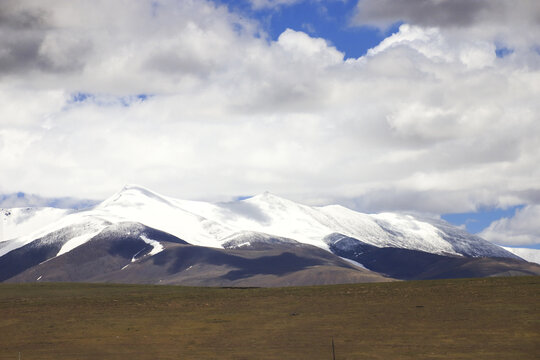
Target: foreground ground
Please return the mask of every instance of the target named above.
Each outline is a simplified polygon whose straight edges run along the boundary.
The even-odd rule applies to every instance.
[[[234,289],[88,284],[0,284],[0,359],[24,359],[332,359],[331,342],[334,338],[337,359],[538,359],[540,352],[540,313],[539,309],[540,277],[522,277],[385,283],[273,289]]]

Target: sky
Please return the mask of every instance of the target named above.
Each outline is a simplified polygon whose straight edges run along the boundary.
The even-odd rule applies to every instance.
[[[266,191],[310,205],[339,204],[364,212],[403,211],[437,215],[501,245],[537,247],[540,243],[540,17],[540,3],[534,0],[234,0],[95,0],[5,0],[0,3],[0,192],[1,206],[36,203],[76,206],[79,199],[102,200],[129,183],[139,184],[171,197],[221,202]]]

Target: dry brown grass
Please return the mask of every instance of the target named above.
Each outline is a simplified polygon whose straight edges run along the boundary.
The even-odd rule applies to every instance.
[[[269,289],[231,289],[158,286],[87,284],[0,284],[0,359],[16,359],[20,351],[24,360],[71,359],[331,359],[331,337],[336,342],[336,359],[537,359],[540,354],[539,277],[523,277],[386,283]]]

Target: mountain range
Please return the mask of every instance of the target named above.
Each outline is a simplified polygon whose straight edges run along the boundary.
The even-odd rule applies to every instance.
[[[267,193],[232,202],[215,203],[181,200],[163,196],[141,186],[127,185],[119,192],[95,206],[81,211],[51,208],[24,208],[2,209],[0,213],[0,282],[64,281],[175,284],[199,286],[284,286],[422,279],[540,274],[540,265],[529,262],[509,251],[441,220],[396,213],[365,214],[337,205],[317,207],[304,205]]]

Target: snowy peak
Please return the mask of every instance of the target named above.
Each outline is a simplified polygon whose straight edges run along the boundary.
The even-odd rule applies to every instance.
[[[242,200],[214,204],[205,202],[182,200],[166,197],[141,186],[128,184],[120,191],[93,208],[68,214],[61,214],[44,228],[29,235],[23,228],[17,228],[17,239],[0,246],[0,255],[50,233],[70,228],[73,239],[67,241],[69,250],[84,243],[108,226],[125,222],[137,223],[168,233],[193,245],[220,248],[231,245],[230,240],[238,234],[243,234],[236,243],[258,242],[265,237],[273,239],[287,239],[329,250],[329,245],[324,238],[331,234],[338,233],[375,247],[390,247],[422,251],[434,254],[477,257],[487,256],[517,258],[513,254],[476,236],[467,233],[441,221],[422,219],[409,215],[389,213],[375,214],[365,214],[337,205],[318,207],[303,205],[267,192]]]
[[[292,201],[285,198],[279,196],[268,191],[263,192],[255,195],[240,201],[248,201],[252,200],[268,202],[270,203],[272,202],[276,203],[281,202],[292,202]]]
[[[278,196],[267,191],[265,192],[241,201],[245,203],[251,204],[265,209],[278,211],[283,210],[290,210],[294,208],[308,208],[307,206],[299,204],[293,201]]]
[[[343,260],[354,261],[372,271],[398,279],[433,278],[440,276],[488,276],[500,274],[540,274],[540,267],[526,262],[500,247],[442,221],[395,213],[365,214],[337,205],[319,207],[303,205],[267,192],[242,200],[218,203],[175,199],[157,193],[138,185],[126,185],[120,191],[96,206],[85,210],[67,212],[56,209],[16,209],[0,212],[2,229],[11,234],[12,239],[0,242],[0,279],[25,279],[29,281],[73,281],[73,276],[81,276],[80,281],[137,281],[160,283],[164,278],[171,282],[195,285],[208,284],[231,284],[207,279],[221,272],[226,280],[244,274],[281,274],[295,268],[297,278],[305,279],[306,273],[315,277],[309,283],[317,283],[326,278],[331,282],[366,281],[365,274],[357,274],[358,268]],[[276,275],[275,280],[280,286],[291,283]],[[316,265],[330,266],[333,270],[327,272]],[[386,280],[380,274],[377,281]],[[261,285],[258,280],[251,285]],[[239,272],[238,266],[245,268]]]
[[[113,206],[137,206],[145,204],[149,202],[161,202],[168,205],[171,205],[169,201],[164,197],[152,191],[141,186],[136,185],[126,184],[122,189],[122,190],[115,194],[98,205],[100,207]]]

